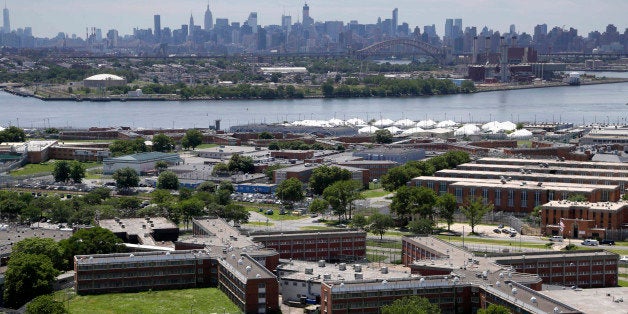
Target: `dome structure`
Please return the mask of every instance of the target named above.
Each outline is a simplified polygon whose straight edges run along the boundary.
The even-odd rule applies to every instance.
[[[394,121],[390,119],[381,119],[374,122],[373,125],[377,127],[385,127],[390,126],[394,124]]]
[[[457,123],[451,120],[440,121],[436,126],[438,128],[443,128],[452,127],[457,125]]]
[[[340,119],[333,118],[329,120],[328,119],[328,123],[333,126],[341,126],[345,125],[345,121]]]
[[[425,131],[425,130],[419,127],[415,127],[413,128],[412,128],[405,130],[401,133],[401,135],[408,136],[420,133],[424,133]]]
[[[110,74],[98,74],[87,78],[83,80],[84,87],[103,88],[114,86],[124,86],[127,82],[125,78],[118,76]]]
[[[519,129],[521,130],[517,130],[507,136],[512,139],[517,139],[521,140],[525,139],[529,139],[533,137],[533,133],[528,130],[524,129]]]
[[[457,129],[454,133],[454,135],[457,136],[473,135],[477,134],[481,131],[480,128],[473,124],[467,124]]]
[[[367,126],[358,130],[358,133],[361,134],[373,134],[377,131],[381,129],[380,128],[373,126]]]
[[[427,128],[432,128],[436,126],[436,122],[430,119],[431,120],[424,120],[420,121],[415,125],[418,127],[426,129]]]
[[[364,120],[357,118],[353,118],[346,121],[346,124],[351,125],[357,126],[358,125],[366,125],[366,122]]]
[[[402,119],[395,122],[394,125],[395,126],[402,128],[406,128],[415,126],[416,124],[417,123],[409,119]]]
[[[391,126],[391,127],[384,128],[389,131],[393,134],[398,134],[402,132],[403,130],[395,126]]]

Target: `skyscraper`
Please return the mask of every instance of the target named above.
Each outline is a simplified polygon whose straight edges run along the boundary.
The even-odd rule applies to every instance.
[[[444,36],[448,38],[452,38],[453,34],[453,26],[454,22],[453,19],[446,19],[445,28],[445,32]]]
[[[191,13],[188,29],[188,35],[191,39],[193,37],[194,25],[194,20],[192,15]]]
[[[3,27],[2,31],[5,33],[10,33],[11,31],[10,23],[9,12],[8,7],[7,9],[6,4],[5,2],[5,7],[3,10]]]
[[[253,33],[257,33],[258,19],[258,17],[257,12],[251,12],[247,20],[247,25],[251,27]]]
[[[305,3],[303,7],[303,14],[302,12],[303,18],[303,26],[306,27],[313,25],[313,20],[310,16],[309,11],[309,7],[307,3]]]
[[[282,29],[290,31],[292,23],[291,16],[287,15],[282,15],[281,21]]]
[[[160,15],[154,15],[154,36],[156,41],[160,41],[160,40],[162,37],[161,30],[161,26]]]
[[[208,3],[207,8],[206,12],[205,10],[204,21],[204,30],[208,31],[212,29],[213,27],[213,17]]]
[[[391,27],[392,27],[391,33],[392,35],[396,35],[397,34],[398,22],[398,8],[395,8],[392,12],[392,23]]]

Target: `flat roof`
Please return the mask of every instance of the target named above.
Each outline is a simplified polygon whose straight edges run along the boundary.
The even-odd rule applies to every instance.
[[[196,150],[197,153],[223,153],[221,154],[249,153],[262,150],[268,150],[264,147],[258,148],[250,146],[215,146],[217,147],[205,148]]]
[[[333,280],[355,280],[356,273],[364,279],[378,279],[391,278],[410,277],[410,269],[398,270],[390,265],[385,264],[386,274],[382,273],[382,267],[377,267],[377,264],[373,263],[372,264],[330,263],[325,262],[319,265],[319,262],[312,262],[292,260],[290,262],[282,263],[277,269],[280,279],[303,281],[309,280],[319,282]],[[306,269],[312,269],[311,273],[306,274]],[[340,269],[344,264],[345,270]],[[327,275],[331,279],[324,279]],[[359,267],[354,267],[354,265],[359,265]],[[322,268],[320,265],[324,265]]]
[[[208,245],[242,248],[256,245],[250,238],[240,233],[236,228],[232,226],[223,219],[219,218],[199,218],[197,219],[193,219],[193,224],[195,224],[208,233],[208,236],[195,236],[193,239],[181,240],[185,242]]]
[[[12,251],[12,246],[18,242],[25,239],[37,237],[42,238],[49,238],[57,241],[69,238],[74,232],[70,229],[48,229],[32,227],[18,227],[4,224],[0,224],[0,256],[8,256]]]
[[[298,237],[300,238],[309,236],[324,237],[347,236],[362,236],[366,237],[366,232],[357,230],[346,230],[341,229],[337,230],[313,230],[295,231],[273,232],[262,232],[249,235],[254,241],[258,241],[262,239],[283,239],[281,238],[289,239],[294,237]]]
[[[554,200],[544,204],[542,206],[546,208],[551,208],[566,209],[574,207],[585,207],[594,210],[603,210],[618,211],[623,209],[628,206],[628,201],[610,202],[599,202],[595,203],[585,202],[577,202],[565,200],[561,201]]]
[[[563,167],[549,166],[548,168],[535,165],[522,165],[500,164],[467,163],[457,166],[457,169],[465,170],[468,168],[481,168],[487,171],[505,171],[502,169],[518,171],[521,169],[530,170],[535,173],[540,172],[540,173],[552,171],[561,172],[583,172],[581,173],[593,172],[605,174],[625,174],[624,177],[628,176],[628,170],[608,168],[582,167]],[[624,165],[628,167],[628,164]]]
[[[507,178],[508,177],[516,176],[520,178],[528,178],[528,181],[545,182],[551,182],[546,179],[556,178],[578,180],[578,179],[587,180],[612,181],[621,181],[628,182],[628,177],[607,177],[584,175],[575,175],[555,174],[534,172],[530,173],[523,173],[514,171],[510,172],[502,172],[486,170],[477,170],[455,169],[444,169],[436,172],[434,176],[439,176],[439,174],[448,174],[461,176],[473,175],[502,176]]]
[[[469,185],[491,187],[498,187],[524,189],[562,190],[575,191],[590,192],[596,189],[614,189],[618,187],[618,185],[600,185],[575,183],[555,182],[543,182],[541,186],[539,186],[534,182],[530,182],[522,180],[513,180],[503,183],[498,179],[466,178],[446,177],[420,176],[412,179],[412,182],[439,181],[446,181],[452,186],[464,186]]]
[[[142,244],[149,245],[156,245],[150,234],[153,230],[174,229],[178,230],[178,226],[167,219],[163,217],[149,217],[147,218],[134,218],[112,219],[100,220],[98,223],[100,227],[107,229],[115,233],[124,233],[132,235],[137,235],[141,240]]]
[[[563,165],[567,167],[574,166],[588,166],[591,168],[599,168],[600,166],[607,167],[620,167],[624,168],[628,167],[628,164],[622,163],[595,162],[564,160],[566,161],[558,161],[554,159],[533,159],[511,158],[506,158],[485,157],[476,161],[479,163],[483,163],[483,161],[490,162],[494,162],[510,164],[528,164],[532,165],[542,163],[546,163],[551,166],[556,165]]]
[[[564,290],[543,290],[540,293],[548,297],[567,304],[585,313],[627,313],[627,306],[625,302],[628,302],[628,288],[624,287],[617,287],[614,288],[579,289],[575,290],[568,289]],[[620,302],[617,300],[625,300]]]

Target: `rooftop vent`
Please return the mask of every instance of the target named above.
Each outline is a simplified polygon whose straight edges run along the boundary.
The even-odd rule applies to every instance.
[[[305,274],[312,275],[313,273],[313,269],[311,268],[305,268]]]
[[[325,260],[319,260],[318,262],[318,266],[321,267],[325,267]]]
[[[339,270],[343,271],[346,270],[346,263],[340,263],[339,266]]]
[[[388,267],[382,267],[381,269],[381,273],[384,274],[388,274]]]

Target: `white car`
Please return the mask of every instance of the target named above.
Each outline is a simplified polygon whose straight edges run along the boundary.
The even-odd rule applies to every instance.
[[[597,246],[599,245],[599,241],[598,240],[590,239],[586,239],[580,244],[587,246]]]

